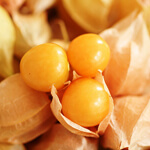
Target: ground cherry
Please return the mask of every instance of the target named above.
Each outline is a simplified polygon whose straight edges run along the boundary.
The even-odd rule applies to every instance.
[[[54,84],[54,86],[58,89],[62,87],[64,83],[67,79],[69,74],[69,64],[67,58],[66,52],[59,46],[55,44],[51,43],[45,43],[32,48],[22,57],[20,64],[20,71],[23,78],[26,83],[31,87],[37,90],[46,92],[49,91],[50,91],[52,85]]]
[[[87,77],[94,77],[96,74],[98,70],[99,70],[103,71],[106,67],[109,61],[110,55],[110,50],[108,45],[99,35],[90,33],[89,34],[85,34],[81,35],[76,38],[71,42],[67,51],[68,58],[71,65],[76,72],[81,75]]]
[[[109,96],[107,92],[105,90],[102,84],[95,80],[90,78],[84,77],[78,79],[73,81],[66,90],[63,96],[62,101],[62,111],[64,115],[65,116],[69,119],[78,124],[85,127],[90,127],[98,125],[107,115],[109,111]]]

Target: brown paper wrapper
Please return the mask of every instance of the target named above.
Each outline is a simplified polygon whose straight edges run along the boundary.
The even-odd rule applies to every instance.
[[[110,61],[104,73],[104,77],[112,96],[123,95],[137,95],[145,93],[146,89],[150,88],[150,39],[148,31],[142,13],[137,14],[137,12],[133,12],[132,14],[119,22],[111,28],[100,33],[100,36],[106,40],[106,41],[110,47],[111,51],[111,56]]]
[[[113,101],[111,95],[109,93],[108,89],[106,85],[103,77],[101,73],[102,72],[98,72],[98,73],[95,79],[104,85],[105,90],[107,91],[110,96],[110,104],[109,108],[110,108],[109,112],[105,119],[103,120],[102,121],[98,126],[90,128],[86,128],[79,125],[73,122],[64,116],[61,111],[62,110],[62,106],[59,97],[58,97],[56,88],[53,85],[51,92],[51,93],[53,97],[52,101],[50,106],[54,115],[61,124],[66,128],[73,133],[78,134],[83,136],[99,138],[99,134],[103,134],[108,125],[113,108]],[[74,71],[73,80],[80,77],[81,76],[77,75]]]
[[[70,132],[60,124],[55,124],[49,131],[36,140],[28,144],[27,145],[28,150],[58,150],[56,149],[63,150],[75,150],[79,149],[86,150],[98,150],[98,139],[85,137],[78,135],[74,134]]]
[[[110,123],[104,135],[103,134],[102,142],[101,142],[104,147],[113,149],[118,150],[122,149],[127,148],[130,150],[139,150],[150,147],[150,143],[148,142],[150,138],[150,134],[149,130],[150,126],[150,120],[149,116],[150,110],[150,95],[146,95],[144,96],[128,96],[116,98],[114,100],[115,107],[111,117]]]

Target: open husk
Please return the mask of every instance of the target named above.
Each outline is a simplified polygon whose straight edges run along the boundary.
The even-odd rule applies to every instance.
[[[60,124],[55,124],[51,129],[39,138],[36,140],[32,142],[27,145],[28,150],[63,150],[75,150],[79,149],[86,150],[98,150],[98,139],[93,138],[89,138],[74,134],[70,132]]]
[[[100,35],[108,44],[110,48],[111,52],[111,56],[110,61],[104,73],[104,77],[109,89],[112,96],[123,95],[138,95],[144,93],[145,93],[146,89],[150,87],[150,39],[148,31],[142,13],[138,13],[134,12],[129,16],[119,22],[114,26],[113,27],[102,32]]]
[[[102,144],[104,147],[113,149],[118,150],[125,148],[129,148],[129,150],[140,150],[145,148],[148,147],[150,148],[150,142],[149,144],[150,134],[149,130],[150,126],[150,120],[149,116],[150,110],[150,98],[149,94],[144,96],[126,96],[122,97],[114,98],[114,106],[115,104],[114,111],[111,117],[110,123],[104,135],[103,134]]]
[[[20,74],[18,73],[7,78],[0,83],[0,134],[0,142],[13,143],[25,143],[35,138],[45,132],[53,125],[56,120],[52,114],[50,107],[49,109],[50,101],[48,97],[45,93],[44,93],[36,91],[27,86],[23,81]]]
[[[47,20],[47,16],[46,12],[38,13],[40,14],[21,14],[18,12],[13,12],[12,14],[12,18],[16,28],[16,36],[15,51],[15,55],[19,57],[20,58],[31,48],[37,45],[49,42],[49,40],[51,39],[52,33],[51,35],[51,30],[50,25],[49,25]]]
[[[84,136],[90,137],[94,137],[98,138],[99,136],[99,134],[103,134],[108,125],[113,108],[113,101],[111,95],[110,95],[104,80],[102,75],[99,71],[95,79],[104,85],[105,90],[106,90],[110,97],[109,97],[110,102],[109,111],[108,115],[105,117],[99,125],[91,128],[86,128],[79,125],[73,122],[64,116],[61,111],[62,110],[62,106],[58,94],[59,96],[59,92],[57,95],[57,91],[55,87],[53,85],[51,92],[51,93],[53,97],[52,101],[50,106],[51,106],[52,111],[54,115],[61,124],[66,128],[73,133],[78,134]],[[74,79],[80,77],[75,73],[73,77]]]

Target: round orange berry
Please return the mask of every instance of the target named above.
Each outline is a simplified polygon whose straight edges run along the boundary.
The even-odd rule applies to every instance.
[[[95,80],[90,78],[83,77],[73,81],[66,90],[63,96],[62,101],[62,111],[64,115],[65,116],[69,119],[78,124],[85,127],[90,127],[98,125],[107,115],[109,111],[109,96],[107,92],[105,90],[102,84]]]
[[[45,43],[32,48],[22,57],[20,64],[20,71],[23,78],[27,85],[37,90],[46,92],[50,91],[52,85],[53,85],[58,89],[62,87],[64,83],[68,78],[69,72],[69,64],[67,58],[66,52],[59,46],[55,44],[51,43]]]
[[[108,45],[99,35],[90,33],[89,34],[85,34],[81,35],[76,38],[71,42],[67,51],[68,58],[71,65],[76,72],[81,75],[85,77],[94,77],[97,73],[98,69],[99,70],[103,71],[106,67],[109,61],[110,55],[110,50]]]

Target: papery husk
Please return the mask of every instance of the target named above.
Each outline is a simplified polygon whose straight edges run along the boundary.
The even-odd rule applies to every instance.
[[[116,6],[116,10],[113,11],[118,11],[119,15],[119,20],[127,16],[132,13],[132,12],[136,10],[141,11],[142,9],[142,4],[138,1],[143,1],[141,0],[125,0],[117,1],[119,0],[114,0],[115,4],[116,2],[115,6],[118,2],[117,8]]]
[[[12,12],[17,10],[22,6],[25,1],[26,0],[1,0],[0,3],[9,13],[13,13]]]
[[[57,0],[26,0],[27,7],[30,7],[28,8],[32,11],[30,12],[36,13],[40,13],[46,10],[51,7],[55,4]]]
[[[0,21],[1,19],[0,28],[0,76],[4,78],[9,76],[9,75],[13,74],[13,67],[12,63],[13,59],[13,51],[16,38],[15,29],[12,21],[7,11],[1,6],[0,7]]]
[[[16,145],[12,144],[8,144],[0,143],[0,150],[26,150],[26,148],[21,144],[14,144]]]
[[[149,20],[150,12],[150,1],[147,7],[147,5],[145,6],[143,6],[143,13],[145,21],[146,22],[149,33],[150,36],[150,18]]]
[[[110,95],[104,80],[102,75],[99,71],[95,79],[104,85],[105,90],[106,90],[109,95],[110,101],[109,112],[108,114],[102,121],[99,125],[91,128],[86,128],[79,125],[73,122],[64,116],[61,111],[62,110],[62,106],[60,101],[61,101],[58,96],[59,94],[57,96],[57,91],[55,87],[53,85],[51,92],[51,93],[53,97],[52,101],[50,106],[54,115],[61,124],[66,128],[73,133],[80,135],[89,137],[93,137],[98,138],[100,133],[100,135],[103,134],[108,125],[113,108],[113,101],[111,95]],[[74,79],[79,77],[75,72],[75,74],[73,78]]]
[[[102,31],[107,28],[111,26],[115,23],[122,18],[123,18],[128,15],[136,9],[140,10],[138,11],[142,10],[141,2],[140,4],[139,1],[141,0],[120,0],[122,1],[114,0],[109,0],[105,1],[101,0],[97,0],[93,2],[92,0],[81,0],[83,1],[77,0],[61,0],[62,2],[61,8],[62,7],[64,7],[67,12],[72,19],[87,32],[92,32],[97,33]],[[63,11],[60,12],[63,13]]]
[[[39,92],[27,86],[24,82],[20,74],[18,73],[7,78],[0,83],[0,127],[3,126],[8,126],[16,124],[21,122],[29,118],[30,118],[42,110],[46,105],[50,103],[50,101],[45,93]]]
[[[146,89],[150,87],[150,39],[146,25],[142,13],[136,14],[138,13],[134,12],[111,28],[106,30],[101,33],[100,34],[100,35],[108,44],[110,48],[111,52],[111,57],[108,65],[105,70],[104,75],[105,80],[108,87],[112,96],[123,95],[136,95],[140,94],[145,93]]]
[[[122,97],[114,98],[114,106],[115,104],[114,111],[111,117],[110,123],[103,136],[101,144],[106,148],[110,148],[116,150],[124,149],[125,148],[129,148],[129,150],[141,150],[145,148],[143,147],[150,146],[150,143],[146,141],[148,141],[150,137],[150,131],[149,133],[150,123],[149,115],[150,109],[150,98],[149,94],[144,96],[126,96]]]
[[[0,131],[1,133],[0,138],[0,142],[10,143],[15,144],[26,143],[36,138],[40,135],[44,133],[49,130],[56,121],[56,120],[53,115],[49,107],[49,104],[46,105],[41,111],[32,117],[22,122],[9,126],[0,127]]]
[[[56,8],[58,11],[58,15],[61,20],[63,20],[63,21],[65,24],[67,30],[68,36],[70,41],[74,39],[76,37],[82,34],[86,33],[88,32],[84,30],[86,29],[84,29],[78,24],[74,21],[66,10],[63,6],[63,4],[62,0],[59,0],[56,6]],[[55,30],[56,34],[57,34],[57,32],[59,31]],[[55,36],[55,33],[54,34]]]
[[[109,0],[105,1],[101,0],[95,0],[93,4],[93,1],[91,0],[62,0],[62,5],[74,21],[78,24],[84,29],[89,32],[95,32],[97,33],[103,30],[109,26],[110,26],[111,22],[113,22],[113,19],[116,20],[115,16],[114,18],[112,17],[110,21],[108,18],[111,7],[113,3],[113,0]]]
[[[52,35],[51,33],[51,29],[49,24],[48,23],[47,18],[47,14],[44,12],[43,12],[39,14],[28,14],[24,15],[19,13],[20,12],[13,12],[12,16],[16,29],[16,35],[17,37],[15,45],[15,55],[19,57],[20,58],[30,49],[35,46],[41,44],[46,43],[50,40]]]
[[[60,124],[55,124],[51,129],[39,138],[36,140],[32,142],[27,145],[28,150],[63,150],[75,150],[79,149],[86,150],[98,150],[98,139],[93,138],[89,138],[74,134],[70,132]]]
[[[53,39],[49,42],[54,43],[60,46],[65,50],[67,51],[67,50],[69,46],[69,42],[63,40],[57,39]]]
[[[35,138],[48,130],[51,126],[56,120],[52,114],[51,110],[49,106],[50,105],[50,101],[48,97],[45,93],[36,91],[27,86],[23,81],[20,74],[18,73],[16,74],[11,76],[0,83],[0,134],[0,142],[13,143],[25,143]]]

